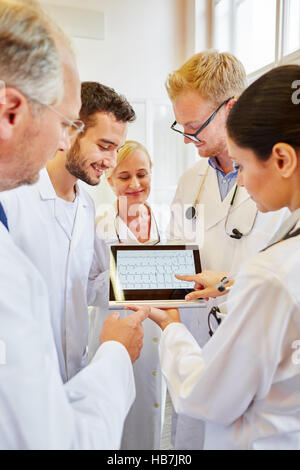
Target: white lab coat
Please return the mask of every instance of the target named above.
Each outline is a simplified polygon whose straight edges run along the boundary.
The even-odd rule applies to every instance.
[[[46,283],[50,297],[51,319],[58,356],[61,374],[64,382],[73,377],[86,363],[86,350],[88,339],[88,304],[92,304],[97,289],[101,292],[106,286],[105,281],[107,273],[101,273],[101,268],[95,259],[96,250],[94,236],[95,232],[94,223],[94,205],[91,199],[85,191],[77,185],[77,191],[78,205],[71,238],[66,227],[66,221],[58,203],[58,199],[46,169],[42,169],[39,181],[33,186],[22,187],[1,194],[0,199],[6,212],[9,223],[10,233],[15,243],[29,258],[40,272]],[[93,272],[88,286],[91,265],[94,257]]]
[[[0,449],[119,449],[124,420],[135,396],[134,381],[130,358],[124,346],[116,342],[107,342],[102,345],[95,356],[92,364],[79,373],[67,384],[63,385],[59,372],[59,365],[51,326],[47,288],[41,276],[31,262],[15,244],[4,226],[0,222],[0,331],[1,351],[7,353],[0,359]]]
[[[148,319],[143,322],[144,332],[144,343],[140,358],[135,363],[133,367],[136,387],[136,399],[129,413],[125,423],[121,449],[126,450],[159,449],[163,416],[164,414],[166,387],[161,373],[158,350],[158,346],[161,333],[160,327]],[[105,238],[109,244],[119,243],[114,226],[116,222],[117,229],[122,241],[126,240],[126,244],[139,244],[138,240],[119,217],[116,221],[117,208],[115,203],[112,207],[105,207],[103,211],[98,212],[96,232],[98,236]],[[92,358],[98,346],[98,340],[102,325],[108,314],[108,287],[106,300],[93,309],[91,313],[91,322],[89,338],[88,357]],[[145,245],[151,245],[160,238],[152,211],[151,212],[152,219],[150,239]],[[132,312],[120,310],[121,317],[126,316]],[[107,269],[109,266],[109,252],[107,248]]]
[[[201,349],[183,324],[170,324],[163,333],[160,348],[162,367],[174,405],[178,413],[183,413],[192,417],[206,419],[205,449],[233,449],[300,450],[300,354],[294,349],[300,346],[300,292],[299,288],[300,268],[300,235],[277,244],[260,253],[244,264],[228,297],[228,315],[209,342]]]
[[[200,196],[199,203],[204,209],[204,228],[202,219],[198,217],[196,222],[200,225],[194,233],[203,234],[202,245],[200,249],[200,254],[202,270],[228,271],[234,274],[244,261],[266,246],[283,221],[288,217],[289,213],[288,209],[264,214],[259,212],[255,221],[253,229],[249,235],[237,240],[229,237],[225,232],[225,221],[233,194],[234,186],[229,192],[225,199],[221,201],[216,171],[208,165],[208,159],[202,159],[185,172],[181,178],[172,205],[184,207],[181,212],[175,211],[171,219],[170,226],[171,238],[181,236],[183,232],[185,210],[194,204],[203,178],[208,168],[208,172]],[[176,416],[174,413],[172,427],[172,440],[176,449],[201,449],[203,445],[204,430],[202,422],[185,416]],[[245,233],[250,230],[257,211],[256,205],[244,188],[239,187],[227,224],[227,232],[232,233],[232,228],[238,228],[240,232]],[[210,300],[207,304],[207,309],[181,309],[180,313],[183,322],[188,328],[202,347],[209,339],[207,320],[208,314],[213,305],[226,300],[224,296],[214,300]],[[197,240],[190,239],[189,242]]]

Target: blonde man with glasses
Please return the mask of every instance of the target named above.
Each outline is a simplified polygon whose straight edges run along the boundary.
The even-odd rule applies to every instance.
[[[226,140],[226,124],[227,118],[238,97],[246,87],[246,74],[243,66],[237,58],[230,54],[209,50],[194,55],[177,70],[169,75],[166,85],[168,94],[173,106],[175,121],[171,126],[172,130],[181,134],[186,144],[193,144],[200,158],[199,162],[187,170],[181,177],[173,202],[173,214],[170,225],[171,238],[182,240],[187,243],[198,242],[197,235],[204,231],[204,240],[200,247],[202,270],[214,270],[222,272],[235,272],[243,261],[266,246],[281,223],[288,214],[287,210],[266,214],[257,211],[256,205],[243,187],[237,188],[237,171],[234,167],[229,155]],[[176,449],[202,449],[205,427],[201,421],[186,416],[174,415],[173,424],[173,442]],[[208,314],[217,301],[209,300],[206,309],[181,309],[181,318],[202,347],[209,339]],[[205,279],[198,276],[194,278],[196,291],[188,295],[187,301],[206,296]],[[185,229],[188,223],[193,224],[195,239],[185,238]],[[191,280],[190,276],[181,276],[180,279]],[[225,297],[220,297],[218,303],[226,301]]]
[[[135,389],[132,364],[139,356],[142,347],[143,329],[141,323],[146,314],[133,315],[123,320],[113,313],[106,321],[101,332],[101,344],[91,364],[64,385],[60,377],[58,360],[52,328],[47,287],[41,275],[27,256],[14,244],[10,231],[10,217],[0,205],[0,413],[0,449],[115,449],[119,447],[125,418],[135,398]],[[58,149],[67,154],[71,145],[71,137],[80,130],[81,124],[76,122],[81,105],[80,82],[75,60],[67,38],[33,2],[0,0],[0,78],[2,85],[0,92],[0,192],[10,190],[25,184],[34,184],[38,179],[40,170]],[[42,243],[49,233],[43,232],[36,244]],[[69,220],[61,219],[61,223],[69,229]],[[37,225],[32,226],[31,235],[35,238]],[[56,296],[56,292],[50,291],[50,297]],[[32,210],[39,218],[39,214],[32,206]],[[49,255],[50,262],[57,262]],[[77,241],[75,236],[74,249]]]

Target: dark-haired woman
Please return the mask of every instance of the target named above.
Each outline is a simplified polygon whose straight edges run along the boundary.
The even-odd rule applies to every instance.
[[[195,340],[181,323],[177,310],[166,311],[152,310],[151,317],[164,329],[160,346],[162,369],[167,380],[172,400],[177,412],[206,420],[205,449],[300,449],[300,108],[297,104],[295,87],[300,77],[300,66],[284,66],[271,71],[252,84],[242,95],[230,114],[227,126],[230,154],[239,169],[239,184],[246,187],[260,211],[274,211],[287,206],[292,213],[273,239],[272,244],[245,264],[238,274],[228,300],[228,315],[207,345],[201,350]]]

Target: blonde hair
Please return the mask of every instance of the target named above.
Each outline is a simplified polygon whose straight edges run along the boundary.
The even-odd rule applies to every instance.
[[[194,55],[177,70],[168,76],[166,84],[166,88],[170,99],[173,101],[183,92],[189,90],[194,90],[204,98],[216,104],[220,104],[227,99],[233,96],[239,96],[247,86],[245,69],[240,61],[234,55],[227,53],[219,53],[215,50],[207,50]]]
[[[64,89],[62,59],[57,47],[57,41],[72,52],[70,41],[56,24],[48,17],[35,0],[26,1],[22,0],[0,0],[0,80],[5,83],[5,87],[12,87],[19,90],[30,99],[35,100],[44,105],[55,104],[62,98]]]
[[[150,168],[151,169],[152,169],[153,163],[150,156],[148,151],[145,146],[138,142],[136,141],[130,140],[125,142],[124,146],[118,151],[117,158],[117,163],[115,168],[109,168],[106,172],[106,178],[109,178],[120,164],[126,160],[135,150],[142,150],[147,156],[149,160]]]

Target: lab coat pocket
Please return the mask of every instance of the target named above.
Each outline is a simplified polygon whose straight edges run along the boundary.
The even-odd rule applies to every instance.
[[[109,294],[109,270],[105,270],[105,272],[99,273],[95,279],[89,279],[88,286],[88,302],[89,306],[108,306]]]

